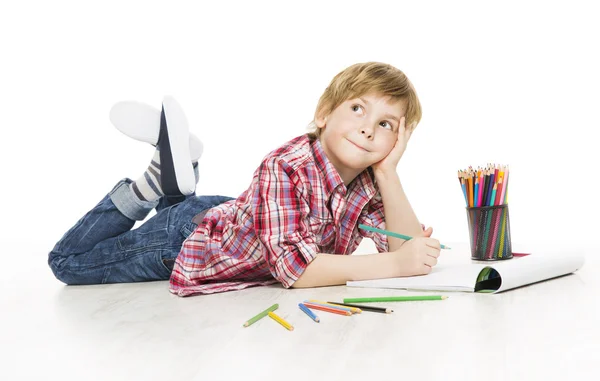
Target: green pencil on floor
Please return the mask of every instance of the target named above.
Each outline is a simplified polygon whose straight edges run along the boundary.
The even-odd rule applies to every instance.
[[[443,300],[448,298],[448,296],[432,295],[428,295],[424,296],[401,296],[379,297],[350,298],[343,299],[343,303],[357,303],[380,302],[390,302],[413,301],[422,301],[439,300]]]
[[[253,317],[247,321],[242,326],[247,327],[253,324],[257,321],[268,315],[268,313],[278,309],[279,305],[277,304],[272,305],[272,306]]]

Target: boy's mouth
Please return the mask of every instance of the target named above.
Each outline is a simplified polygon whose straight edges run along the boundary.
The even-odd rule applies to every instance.
[[[363,147],[355,143],[348,139],[347,139],[349,142],[358,148],[364,151],[369,152],[368,150],[367,150]]]

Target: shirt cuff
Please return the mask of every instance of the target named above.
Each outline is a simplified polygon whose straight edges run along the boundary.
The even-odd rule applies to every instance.
[[[275,269],[275,278],[282,283],[285,288],[290,288],[298,279],[303,273],[308,265],[315,259],[318,254],[317,246],[309,240],[305,239],[298,234],[292,234],[287,236],[286,243],[289,247],[289,251],[277,259]]]

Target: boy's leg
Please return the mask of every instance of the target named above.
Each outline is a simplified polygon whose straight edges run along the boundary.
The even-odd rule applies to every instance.
[[[119,131],[136,140],[145,142],[157,147],[160,136],[160,127],[164,113],[160,110],[150,105],[144,103],[133,101],[123,101],[115,104],[110,111],[110,119],[112,123]],[[198,168],[198,161],[203,152],[203,143],[195,136],[189,132],[189,149],[190,157],[194,171],[196,185],[198,182],[199,177]],[[142,194],[142,197],[148,196],[153,198],[153,183],[155,183],[155,174],[154,169],[151,165],[141,181],[142,191],[135,189]],[[163,209],[183,201],[192,195],[185,196],[180,194],[179,196],[165,196],[160,198],[156,210],[158,212]],[[171,97],[166,96],[164,100],[170,109],[171,114],[175,113],[177,118],[187,124],[186,118],[177,102]],[[160,155],[155,158],[160,162]],[[143,183],[148,183],[148,187]]]
[[[161,210],[168,207],[175,205],[182,202],[191,197],[195,197],[195,194],[185,196],[185,195],[174,196],[170,196],[166,195],[160,198],[156,207],[157,214]],[[196,182],[197,184],[199,179],[198,168],[198,163],[196,160],[193,164]]]
[[[152,257],[163,253],[152,253],[148,250],[152,248],[158,249],[159,244],[164,245],[167,240],[161,232],[162,227],[156,226],[155,230],[160,234],[128,234],[139,230],[130,231],[136,220],[143,220],[159,201],[147,202],[137,200],[129,187],[131,180],[123,179],[91,210],[74,225],[61,239],[49,254],[48,263],[57,278],[67,284],[95,284],[121,282],[129,282],[165,279],[168,275]],[[151,223],[138,233],[152,229],[153,224]],[[118,270],[120,266],[128,267],[128,271]],[[122,211],[116,206],[115,202],[122,207]],[[147,225],[152,219],[141,226]]]
[[[157,150],[151,163],[144,175],[134,182],[127,179],[121,181],[106,197],[71,228],[56,245],[50,254],[48,262],[57,278],[69,284],[84,284],[140,281],[165,279],[169,275],[160,258],[177,256],[181,242],[179,234],[172,234],[173,229],[168,229],[168,223],[159,218],[159,213],[136,230],[134,234],[130,231],[136,220],[143,220],[151,209],[157,206],[161,197],[170,190],[172,198],[162,202],[163,206],[186,198],[185,192],[193,193],[190,184],[181,187],[180,174],[185,178],[194,177],[194,172],[188,173],[185,161],[181,157],[177,163],[171,155],[181,150],[189,151],[187,136],[188,132],[187,123],[178,104],[171,103],[164,104],[160,124],[160,137],[157,142]],[[166,117],[167,112],[172,118]],[[170,135],[178,137],[173,139]]]
[[[129,230],[136,221],[125,216],[116,206],[132,195],[129,189],[130,179],[124,179],[93,209],[84,216],[56,245],[49,257],[49,264],[57,278],[67,284],[73,285],[168,280],[175,260],[181,249],[182,243],[197,226],[192,220],[200,211],[207,210],[233,198],[222,196],[189,196],[182,202],[162,209],[154,216],[134,230]],[[143,213],[148,213],[154,205],[138,205],[137,211],[130,205],[130,212],[136,212],[140,218]]]

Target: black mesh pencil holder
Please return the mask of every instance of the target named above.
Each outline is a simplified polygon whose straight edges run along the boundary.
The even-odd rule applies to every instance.
[[[513,258],[511,244],[510,229],[508,205],[500,205],[498,206],[476,207],[467,207],[467,213],[470,239],[471,257],[474,260],[500,260]]]

